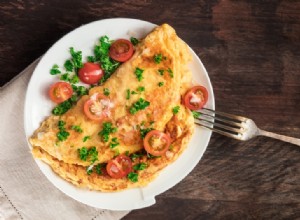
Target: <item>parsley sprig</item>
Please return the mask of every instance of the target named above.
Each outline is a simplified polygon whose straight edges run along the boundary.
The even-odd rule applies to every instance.
[[[172,108],[173,115],[174,114],[178,114],[179,110],[180,110],[180,106],[176,106]]]
[[[85,161],[89,160],[91,163],[92,164],[96,161],[98,160],[98,152],[95,146],[88,148],[87,147],[83,147],[78,149],[78,154],[81,160]]]
[[[60,120],[59,119],[58,124],[59,132],[57,133],[57,137],[59,141],[65,141],[68,137],[71,134],[65,130],[65,125],[66,123],[64,121]]]
[[[116,127],[112,127],[112,123],[108,122],[104,122],[103,124],[103,128],[102,129],[98,134],[102,139],[103,142],[108,142],[110,138],[110,134],[114,133],[118,130],[117,129]]]
[[[134,72],[139,82],[140,81],[143,79],[143,74],[144,70],[138,67],[136,67],[135,72]]]
[[[143,110],[150,105],[150,102],[142,98],[140,98],[137,102],[133,103],[129,110],[130,113],[132,114],[136,114],[138,111]]]

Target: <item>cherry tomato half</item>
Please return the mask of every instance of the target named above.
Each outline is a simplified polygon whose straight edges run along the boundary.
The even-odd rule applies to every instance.
[[[87,84],[94,84],[98,83],[101,78],[103,77],[104,73],[104,72],[100,66],[100,65],[96,63],[86,62],[83,66],[83,67],[79,69],[78,74],[79,77],[81,81]]]
[[[116,178],[116,179],[124,177],[129,173],[132,171],[132,162],[130,158],[128,156],[124,155],[120,155],[115,158],[109,161],[106,167],[107,172],[112,178]]]
[[[134,50],[133,51],[133,46],[131,42],[125,39],[119,39],[112,43],[112,44],[109,51],[109,56],[113,59],[120,62],[124,62],[128,60],[132,57]]]
[[[160,131],[156,130],[153,130],[148,133],[147,134],[144,139],[144,147],[146,151],[152,155],[157,156],[163,155],[169,148],[171,141],[170,137],[166,134]]]
[[[205,87],[201,86],[195,86],[188,90],[184,97],[183,104],[188,108],[191,110],[198,110],[202,108],[206,103],[208,99],[208,93]]]
[[[60,103],[68,99],[72,96],[73,92],[73,90],[70,84],[65,82],[58,82],[54,84],[53,84],[50,88],[48,92],[51,100],[56,103]]]
[[[96,121],[100,121],[109,115],[111,106],[110,105],[110,99],[107,97],[101,94],[93,94],[84,104],[84,112],[87,117],[92,120]]]

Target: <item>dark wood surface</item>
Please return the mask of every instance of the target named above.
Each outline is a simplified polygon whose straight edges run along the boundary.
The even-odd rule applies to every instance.
[[[156,1],[152,0],[135,1],[125,0],[121,1],[43,0],[2,0],[0,4],[0,85],[4,85],[35,59],[43,54],[56,41],[66,33],[83,24],[99,19],[115,17],[126,17],[146,20],[157,24],[168,23],[176,29],[179,36],[189,44],[202,60],[210,76],[214,89],[217,109],[250,117],[263,129],[300,138],[300,1],[256,1],[249,0],[231,1],[227,0],[173,1]],[[124,219],[162,220],[169,219],[300,219],[300,147],[264,137],[260,137],[247,142],[241,142],[214,134],[201,161],[184,180],[171,189],[157,197],[157,203],[151,207],[130,212]]]

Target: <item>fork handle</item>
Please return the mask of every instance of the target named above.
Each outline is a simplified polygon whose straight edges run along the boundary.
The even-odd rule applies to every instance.
[[[260,130],[259,128],[259,135],[265,136],[280,140],[286,142],[287,142],[300,146],[300,139],[292,137],[288,137],[288,136],[281,135],[271,132],[269,132],[264,130]]]

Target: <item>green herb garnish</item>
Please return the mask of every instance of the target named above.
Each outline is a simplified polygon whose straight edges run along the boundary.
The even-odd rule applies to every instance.
[[[166,71],[168,71],[171,78],[175,77],[174,76],[172,69],[168,68],[168,70]]]
[[[162,77],[164,74],[164,70],[163,69],[159,69],[158,72]]]
[[[112,137],[110,144],[110,148],[112,149],[119,145],[118,139],[115,137],[113,139]]]
[[[103,89],[103,93],[105,96],[109,96],[110,92],[111,91],[107,88],[105,88]]]
[[[133,172],[130,172],[127,176],[129,180],[133,182],[133,183],[138,182],[138,174]]]
[[[69,132],[68,133],[65,129],[65,125],[66,123],[64,121],[60,120],[59,119],[58,124],[59,132],[57,133],[57,137],[59,141],[65,141],[68,137],[70,135]]]
[[[172,110],[173,114],[178,114],[179,110],[180,110],[180,106],[175,106]]]
[[[69,99],[57,105],[52,111],[53,114],[56,115],[61,115],[68,111],[72,106],[73,104],[72,98]]]
[[[145,100],[142,98],[140,98],[137,102],[133,103],[133,104],[130,108],[129,110],[131,114],[135,114],[138,111],[143,110],[150,105],[150,102]]]
[[[112,133],[114,133],[118,130],[117,129],[116,127],[112,127],[112,123],[108,122],[104,122],[103,124],[103,128],[102,129],[98,134],[102,139],[103,142],[108,142],[110,137],[111,132]]]
[[[147,168],[147,164],[145,163],[139,163],[133,166],[134,171],[135,170],[143,170]]]
[[[139,43],[139,40],[133,37],[130,38],[131,43],[135,46]]]
[[[164,84],[164,82],[159,82],[158,85],[160,87],[162,87]]]
[[[140,135],[143,140],[147,134],[148,133],[152,130],[154,129],[152,128],[140,128]]]
[[[130,155],[130,157],[132,160],[136,160],[134,159],[139,158],[143,156],[143,154],[138,154],[134,153]]]
[[[93,165],[91,165],[87,167],[86,172],[89,176],[92,172],[93,174]]]
[[[84,142],[85,142],[89,139],[91,139],[91,136],[84,136],[83,141]]]
[[[102,168],[106,167],[105,166],[105,164],[97,164],[95,167],[96,173],[99,175],[103,174],[102,173]]]
[[[65,69],[70,72],[72,72],[74,68],[74,66],[71,60],[66,60],[64,64]]]
[[[82,52],[80,51],[75,51],[73,47],[70,48],[70,53],[72,57],[73,58],[69,61],[73,64],[74,69],[77,71],[78,69],[83,67],[82,58]]]
[[[88,62],[94,62],[92,63],[96,62],[96,58],[93,56],[88,56],[87,58]]]
[[[201,113],[196,111],[192,110],[193,117],[197,119],[198,118],[200,117]]]
[[[127,89],[126,92],[126,99],[129,100],[130,98],[130,89]]]
[[[79,133],[82,133],[83,131],[80,126],[76,125],[74,125],[70,128],[73,130]]]
[[[50,70],[50,74],[52,75],[56,75],[61,73],[61,72],[58,68],[60,67],[56,64],[54,64],[52,68]]]
[[[78,148],[78,153],[81,160],[86,161],[89,159],[89,160],[92,164],[96,161],[98,160],[98,151],[97,151],[95,146],[91,147],[89,149],[85,147],[83,147],[79,149]]]
[[[162,58],[162,54],[156,54],[156,56],[155,54],[153,58],[155,62],[157,64],[159,64],[161,62],[163,57]]]
[[[101,66],[104,71],[104,75],[99,82],[99,84],[103,84],[119,66],[120,64],[121,63],[114,60],[109,57],[109,49],[111,45],[111,42],[107,36],[102,36],[99,41],[101,43],[100,44],[95,46],[94,49],[94,62],[100,62],[101,64]]]
[[[145,91],[145,87],[141,86],[140,85],[137,89],[138,92],[141,92]]]
[[[135,72],[134,72],[139,82],[140,81],[143,79],[143,75],[142,75],[144,71],[145,70],[138,68],[140,67],[136,67]]]

